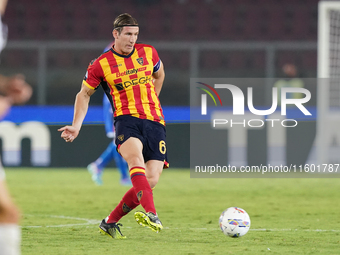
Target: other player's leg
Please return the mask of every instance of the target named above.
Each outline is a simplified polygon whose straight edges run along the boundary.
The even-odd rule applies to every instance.
[[[93,162],[87,166],[87,168],[92,177],[92,179],[97,185],[101,185],[103,184],[102,179],[103,170],[108,163],[114,158],[114,152],[116,149],[116,147],[114,143],[112,141],[105,150],[95,162]]]
[[[12,201],[9,194],[4,182],[0,179],[0,254],[13,255],[19,255],[20,253],[21,231],[18,225],[19,217],[19,213],[17,208]]]

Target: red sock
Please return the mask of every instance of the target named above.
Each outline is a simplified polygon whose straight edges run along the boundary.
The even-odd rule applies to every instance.
[[[133,188],[129,189],[123,197],[119,204],[116,207],[110,214],[107,219],[107,223],[113,223],[118,222],[121,218],[139,205],[139,202],[136,195],[134,188],[132,187]]]
[[[152,190],[146,178],[145,173],[145,169],[142,167],[134,167],[129,170],[132,184],[138,199],[138,200],[145,210],[147,212],[151,212],[155,214],[156,214],[156,210],[154,205],[153,196]]]

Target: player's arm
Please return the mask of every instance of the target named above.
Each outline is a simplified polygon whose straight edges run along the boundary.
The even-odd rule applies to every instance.
[[[0,0],[0,14],[1,16],[4,15],[6,8],[8,0]]]
[[[32,89],[30,85],[26,83],[25,79],[23,75],[16,75],[9,77],[4,76],[0,74],[0,119],[7,113],[9,109],[13,104],[17,104],[17,105],[26,103],[30,98],[32,94]]]
[[[0,76],[0,94],[1,94],[7,97],[11,104],[23,104],[27,102],[30,98],[32,94],[32,89],[30,85],[26,83],[25,78],[24,76],[20,74],[16,74],[16,75],[8,77],[1,75]]]
[[[165,77],[165,73],[163,64],[161,61],[160,66],[160,67],[158,71],[153,73],[152,75],[154,79],[154,82],[155,90],[158,96],[159,96],[160,93],[162,88]]]
[[[7,97],[1,96],[0,97],[0,119],[7,114],[11,106],[11,102],[10,101]]]
[[[0,76],[0,93],[1,93],[5,94],[7,85],[8,77],[1,75]]]
[[[83,83],[80,92],[79,91],[76,97],[73,122],[72,126],[76,128],[78,130],[80,130],[84,119],[87,113],[89,103],[91,95],[93,95],[95,91],[95,90],[88,87],[84,84]]]
[[[87,113],[89,103],[91,95],[95,92],[95,90],[88,87],[83,83],[81,89],[76,96],[76,98],[74,108],[74,114],[72,126],[66,126],[62,128],[58,129],[58,131],[63,131],[61,135],[62,138],[67,142],[73,142],[73,141],[78,135],[82,125],[84,119]]]

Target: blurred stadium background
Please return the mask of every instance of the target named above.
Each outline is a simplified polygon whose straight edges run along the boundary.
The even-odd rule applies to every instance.
[[[88,64],[91,60],[99,55],[108,43],[112,41],[112,21],[120,13],[127,12],[135,16],[140,25],[139,42],[151,44],[157,49],[166,69],[166,80],[160,97],[163,107],[169,110],[172,123],[188,123],[189,115],[177,119],[172,114],[171,107],[180,107],[185,112],[189,105],[189,86],[190,77],[260,77],[271,78],[284,76],[281,67],[286,63],[294,63],[298,68],[299,77],[315,78],[317,74],[317,34],[318,0],[191,0],[130,0],[120,1],[98,0],[10,0],[3,21],[9,25],[9,39],[7,47],[1,55],[1,72],[5,74],[23,73],[34,88],[34,95],[26,107],[16,108],[20,113],[31,107],[37,107],[41,111],[33,116],[25,114],[25,118],[35,119],[50,107],[72,107],[75,96],[79,89]],[[67,147],[59,137],[56,125],[63,125],[64,119],[60,121],[45,121],[51,131],[51,163],[44,166],[86,166],[86,160],[94,160],[109,142],[105,137],[104,128],[100,126],[86,126],[77,145]],[[169,151],[174,167],[189,167],[189,129],[187,124],[179,125],[168,125]],[[92,109],[100,109],[102,101],[102,92],[95,94],[91,100]],[[40,164],[32,164],[27,153],[23,153],[21,162],[15,164],[30,166]],[[83,160],[75,162],[72,156],[80,146],[84,149],[78,152]],[[19,114],[15,108],[7,119],[19,123],[22,119],[14,119],[13,114]],[[30,142],[23,139],[22,150],[30,151]],[[91,143],[91,151],[86,153],[84,148],[88,148]],[[85,139],[87,134],[91,135],[91,141]],[[97,132],[99,137],[94,137],[93,132]],[[66,115],[70,118],[66,121],[71,121],[72,115]],[[64,114],[60,109],[59,114]]]
[[[89,61],[97,56],[112,39],[112,21],[119,13],[128,12],[137,18],[140,25],[140,34],[139,41],[155,45],[166,67],[167,80],[162,95],[162,105],[189,105],[188,78],[193,77],[275,77],[282,76],[281,68],[284,63],[293,62],[299,67],[301,77],[316,77],[317,4],[318,0],[292,0],[288,1],[272,0],[176,0],[172,1],[160,0],[132,0],[120,1],[98,0],[50,0],[41,2],[37,0],[11,0],[8,5],[4,19],[9,27],[9,44],[1,58],[1,67],[8,72],[24,72],[31,84],[37,86],[31,104],[49,105],[72,104]],[[218,46],[210,45],[214,41]],[[99,99],[96,104],[102,104]]]

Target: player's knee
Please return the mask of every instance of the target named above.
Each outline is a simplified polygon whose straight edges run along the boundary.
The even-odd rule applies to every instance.
[[[20,219],[20,213],[19,209],[15,206],[14,205],[11,209],[10,219],[9,219],[11,222],[12,223],[18,224]]]
[[[152,190],[154,187],[155,187],[159,180],[159,176],[158,175],[154,175],[147,178],[147,179]]]
[[[126,160],[130,169],[133,167],[139,166],[140,167],[144,166],[144,160],[141,158],[136,156],[132,156],[126,159]]]

